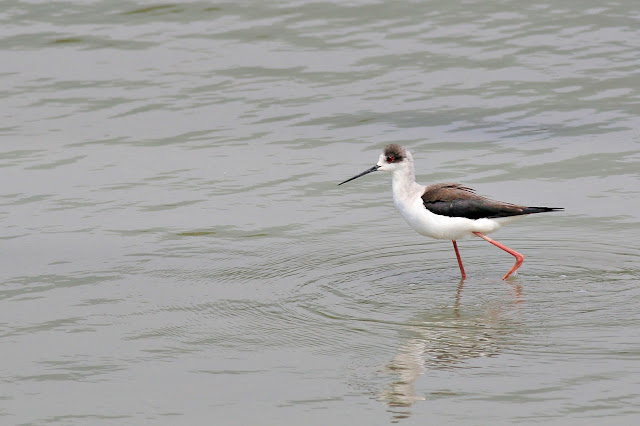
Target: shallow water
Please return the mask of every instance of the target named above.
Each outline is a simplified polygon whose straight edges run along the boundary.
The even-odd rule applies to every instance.
[[[0,314],[2,352],[0,414],[3,424],[280,424],[493,423],[630,424],[640,419],[640,278],[640,171],[640,6],[631,1],[611,2],[444,2],[363,2],[147,2],[16,1],[0,6],[0,178],[4,183],[0,203]],[[389,175],[375,173],[339,187],[335,184],[375,164],[382,146],[399,142],[413,151],[420,183],[459,181],[492,198],[526,204],[565,207],[566,212],[528,217],[491,236],[526,255],[518,276],[505,283],[499,279],[512,265],[512,257],[479,239],[458,242],[469,278],[462,284],[451,243],[419,237],[405,224],[391,203]]]

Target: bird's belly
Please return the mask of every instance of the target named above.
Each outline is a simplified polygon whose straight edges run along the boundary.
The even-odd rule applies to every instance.
[[[462,217],[452,217],[435,214],[426,209],[420,199],[419,202],[409,205],[398,203],[396,206],[405,220],[414,230],[420,234],[431,238],[438,239],[456,240],[471,236],[475,232],[486,234],[493,232],[501,227],[501,220],[485,218],[475,220]]]

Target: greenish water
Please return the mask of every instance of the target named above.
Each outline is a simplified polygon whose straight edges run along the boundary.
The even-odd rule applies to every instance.
[[[1,424],[424,424],[632,424],[640,419],[640,271],[640,75],[640,6],[631,1],[605,2],[400,2],[363,0],[350,2],[62,2],[15,1],[0,5],[0,253]],[[469,278],[461,283],[452,244],[415,235],[392,206],[389,176],[375,173],[341,187],[335,185],[374,164],[383,145],[401,143],[413,151],[419,183],[461,182],[492,198],[524,204],[566,207],[563,213],[533,216],[506,227],[491,236],[526,255],[518,276],[506,283],[499,279],[513,263],[512,257],[479,239],[458,242]]]

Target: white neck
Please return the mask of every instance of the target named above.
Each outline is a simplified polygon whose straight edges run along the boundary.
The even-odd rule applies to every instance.
[[[423,187],[416,183],[413,162],[409,161],[405,166],[392,171],[392,187],[394,203],[398,206],[398,203],[406,203],[412,200],[416,193],[423,191]]]

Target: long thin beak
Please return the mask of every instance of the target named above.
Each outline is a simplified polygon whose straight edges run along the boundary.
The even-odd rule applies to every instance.
[[[348,182],[365,175],[369,173],[377,171],[381,166],[377,165],[376,165],[371,168],[357,175],[338,184],[338,186]]]

